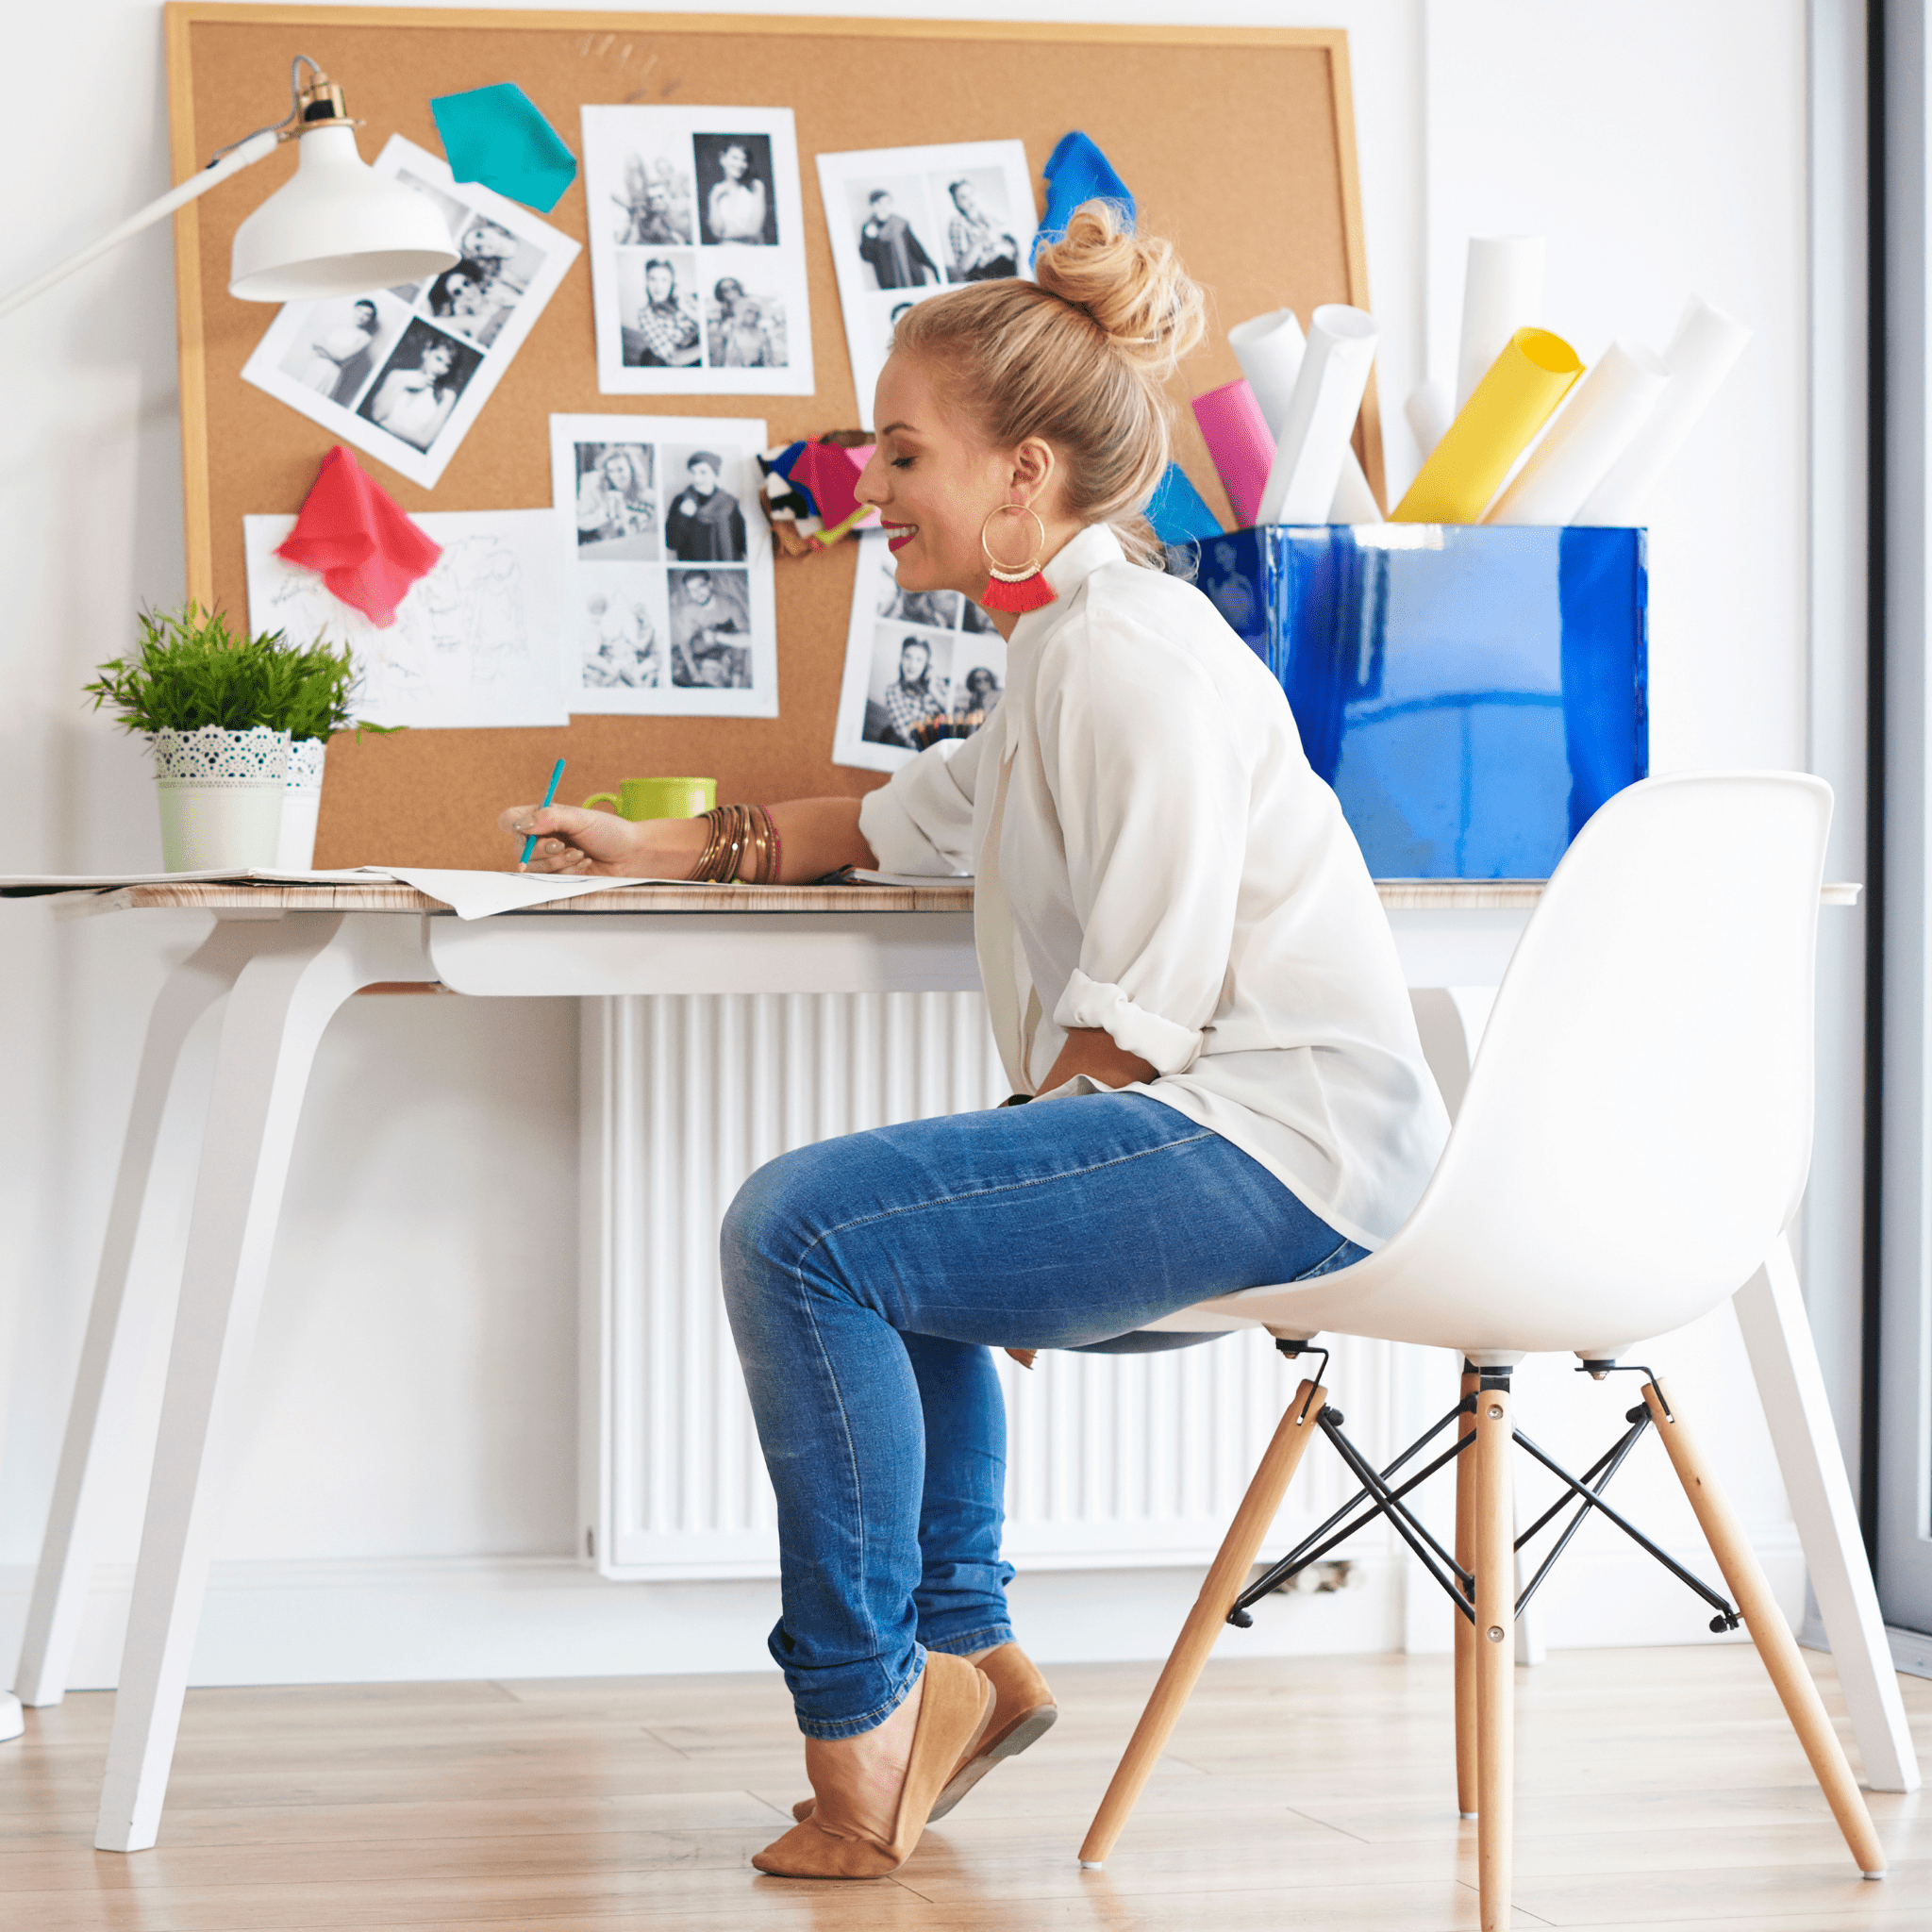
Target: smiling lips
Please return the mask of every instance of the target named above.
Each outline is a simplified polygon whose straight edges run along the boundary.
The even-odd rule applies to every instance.
[[[885,524],[884,527],[888,534],[890,550],[895,553],[908,543],[917,533],[918,526]]]

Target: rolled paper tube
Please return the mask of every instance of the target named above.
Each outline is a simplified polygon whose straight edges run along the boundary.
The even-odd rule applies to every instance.
[[[1227,335],[1276,445],[1287,418],[1306,348],[1306,338],[1291,309],[1280,308],[1238,324]],[[1352,447],[1346,450],[1328,521],[1352,524],[1381,523],[1383,514]]]
[[[1228,496],[1239,527],[1252,526],[1257,520],[1257,514],[1276,449],[1250,384],[1243,377],[1193,398],[1192,407],[1206,445]]]
[[[1582,505],[1641,429],[1670,378],[1663,359],[1641,346],[1616,343],[1593,366],[1554,418],[1544,437],[1484,518],[1490,524],[1560,525],[1573,522]]]
[[[1445,384],[1434,380],[1418,385],[1406,403],[1405,412],[1422,459],[1425,461],[1446,433],[1454,415],[1450,393]]]
[[[1455,406],[1459,412],[1517,331],[1541,324],[1545,250],[1543,237],[1471,237],[1468,248]]]
[[[1751,337],[1750,329],[1693,295],[1663,357],[1670,378],[1637,434],[1572,519],[1578,524],[1619,525],[1639,524],[1646,517],[1654,486],[1704,411]]]
[[[1309,339],[1258,511],[1259,524],[1314,524],[1327,521],[1371,368],[1379,331],[1374,316],[1346,305],[1326,305],[1313,310]]]
[[[1524,327],[1509,341],[1391,515],[1391,522],[1470,524],[1479,522],[1512,463],[1536,435],[1580,375],[1582,366],[1572,346],[1547,331]]]

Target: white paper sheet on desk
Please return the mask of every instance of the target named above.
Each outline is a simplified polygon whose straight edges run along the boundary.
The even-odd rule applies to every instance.
[[[916,874],[855,868],[848,874],[850,883],[918,888],[972,886],[972,874]]]
[[[243,517],[250,623],[253,631],[284,631],[300,642],[321,634],[352,648],[361,679],[356,713],[375,724],[424,728],[509,727],[568,724],[560,631],[565,573],[556,541],[552,511],[420,512],[414,521],[443,552],[436,566],[408,589],[391,625],[382,628],[332,594],[317,573],[283,560],[275,552],[295,524],[290,515],[252,515]]]
[[[370,876],[395,879],[449,907],[461,919],[470,921],[646,881],[525,873],[403,867],[382,868],[364,868]]]

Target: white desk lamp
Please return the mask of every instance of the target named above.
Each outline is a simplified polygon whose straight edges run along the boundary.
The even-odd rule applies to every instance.
[[[232,245],[229,293],[242,299],[269,302],[355,295],[439,274],[458,260],[442,214],[425,196],[375,173],[360,159],[341,92],[307,56],[291,62],[293,107],[287,122],[255,133],[219,153],[208,168],[157,200],[107,235],[0,301],[0,317],[19,308],[62,279],[265,157],[289,139],[302,142],[296,174],[241,224]],[[0,1741],[19,1737],[25,1727],[21,1707],[13,1693],[0,1690]],[[303,87],[296,76],[305,64],[313,77]]]
[[[0,301],[0,317],[23,306],[58,281],[273,152],[284,140],[301,141],[297,172],[242,224],[233,240],[229,292],[242,299],[269,302],[356,295],[441,273],[458,261],[444,218],[429,198],[374,172],[360,159],[341,92],[307,56],[291,62],[292,111],[284,123],[257,132],[219,153],[206,169],[143,208],[108,235]],[[313,78],[304,87],[298,72],[306,64]]]

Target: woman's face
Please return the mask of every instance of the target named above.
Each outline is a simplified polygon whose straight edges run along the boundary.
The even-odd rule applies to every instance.
[[[448,345],[441,342],[433,342],[425,349],[421,364],[422,370],[433,377],[438,378],[449,375],[454,363],[454,352]]]
[[[634,472],[629,457],[622,452],[611,452],[604,458],[604,469],[607,479],[612,488],[626,493],[633,487]]]
[[[660,265],[647,270],[645,276],[645,288],[648,299],[654,305],[660,307],[669,301],[674,285],[674,275],[669,269]]]
[[[458,316],[473,317],[480,314],[487,306],[481,282],[467,276],[458,276],[448,287],[451,313]]]
[[[705,463],[695,463],[690,466],[689,473],[691,488],[698,496],[708,497],[717,490],[719,480],[717,472],[709,465]]]
[[[917,683],[924,678],[930,661],[930,653],[927,645],[916,641],[909,641],[902,646],[900,664],[900,682],[909,686]]]
[[[748,169],[749,158],[742,148],[732,146],[724,150],[720,156],[720,166],[723,173],[734,182],[741,180]]]
[[[948,406],[920,360],[905,353],[890,356],[876,386],[874,421],[881,425],[876,446],[856,487],[858,502],[877,506],[893,554],[898,585],[910,592],[951,588],[976,598],[989,580],[980,537],[989,515],[1014,497],[1015,453],[991,447],[971,422]],[[1029,553],[1037,534],[1027,517],[1003,518],[990,534],[1002,561],[1018,560],[1024,543]]]
[[[377,312],[374,304],[367,301],[357,303],[354,313],[357,326],[374,334],[377,325]]]

